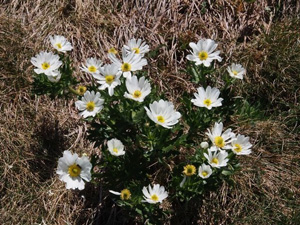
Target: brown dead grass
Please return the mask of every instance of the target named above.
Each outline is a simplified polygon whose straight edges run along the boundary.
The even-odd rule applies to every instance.
[[[170,1],[164,0],[142,1],[108,1],[56,0],[52,1],[38,0],[4,0],[0,8],[0,106],[1,110],[0,125],[0,179],[0,224],[88,224],[99,221],[96,215],[100,214],[97,186],[90,184],[85,192],[68,192],[55,175],[56,162],[62,151],[68,149],[78,152],[93,152],[92,145],[85,140],[86,127],[79,119],[72,100],[58,100],[52,101],[48,98],[32,96],[30,92],[30,86],[32,70],[29,59],[41,50],[50,49],[47,41],[48,35],[61,34],[68,38],[75,47],[71,54],[76,68],[76,75],[84,83],[89,82],[90,77],[79,72],[78,66],[85,58],[93,56],[104,59],[108,48],[113,46],[119,48],[131,37],[142,38],[159,54],[151,60],[148,69],[151,79],[172,100],[176,100],[184,90],[189,92],[193,86],[179,70],[185,66],[186,47],[190,41],[196,41],[200,38],[210,38],[218,40],[226,65],[239,57],[234,52],[250,51],[255,37],[263,32],[269,33],[275,20],[299,13],[300,5],[298,1],[288,0],[283,2],[262,0],[249,4],[242,1],[229,1],[225,0],[209,1],[184,0]],[[299,147],[296,141],[300,137],[292,133],[292,128],[284,126],[282,117],[275,122],[269,121],[258,122],[254,125],[242,124],[241,132],[250,136],[255,144],[252,155],[242,159],[243,171],[234,177],[235,187],[230,187],[226,184],[216,193],[212,193],[205,198],[205,203],[199,210],[198,224],[272,224],[276,223],[291,224],[299,210]],[[252,79],[256,79],[259,74],[247,74]],[[255,71],[255,65],[250,65],[249,71]]]

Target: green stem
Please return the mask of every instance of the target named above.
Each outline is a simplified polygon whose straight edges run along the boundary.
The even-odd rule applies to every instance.
[[[74,89],[70,86],[68,87],[70,91],[74,94],[79,96],[79,93]]]

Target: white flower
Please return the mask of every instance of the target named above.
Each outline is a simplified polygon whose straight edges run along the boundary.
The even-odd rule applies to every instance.
[[[159,100],[159,102],[155,101],[151,104],[149,106],[150,110],[146,107],[144,107],[146,111],[149,118],[156,123],[166,128],[171,129],[173,125],[174,125],[179,122],[178,121],[181,116],[182,115],[178,112],[174,110],[174,106],[171,102],[162,100]]]
[[[54,37],[50,36],[49,37],[50,41],[53,47],[57,50],[61,52],[66,53],[66,51],[70,51],[74,48],[70,45],[72,44],[63,36],[57,35],[52,36]]]
[[[200,40],[199,40],[197,44],[196,44],[192,42],[188,45],[192,48],[193,51],[191,52],[192,54],[187,55],[187,57],[186,58],[191,61],[194,61],[196,65],[201,65],[202,63],[205,67],[209,67],[214,59],[218,60],[220,63],[222,60],[223,59],[219,56],[220,52],[221,51],[214,51],[217,47],[217,45],[215,41],[210,39],[202,39]]]
[[[219,151],[221,152],[215,151],[212,155],[212,152],[210,148],[208,150],[208,154],[204,153],[205,158],[207,159],[209,164],[213,167],[218,168],[226,166],[229,159],[227,158],[228,154],[226,151]]]
[[[59,56],[54,54],[51,52],[40,52],[40,53],[35,56],[37,57],[33,57],[31,58],[31,62],[36,68],[34,69],[35,73],[39,74],[43,73],[48,76],[58,76],[59,74],[58,68],[62,65],[62,63],[59,59]]]
[[[72,154],[69,150],[68,152],[67,150],[63,152],[63,157],[59,158],[57,171],[56,172],[59,176],[59,180],[66,182],[66,188],[69,189],[74,189],[78,188],[79,190],[83,190],[85,185],[84,181],[82,180],[89,181],[91,180],[91,172],[92,165],[89,160],[86,156],[84,156],[80,158],[77,154]]]
[[[102,61],[95,58],[89,58],[85,60],[87,61],[86,62],[84,65],[82,62],[82,67],[80,67],[81,70],[90,74],[94,76],[95,75],[100,73],[100,69],[102,65]]]
[[[97,83],[101,84],[102,85],[98,88],[101,90],[108,88],[108,92],[111,97],[114,93],[114,88],[122,83],[120,81],[119,79],[121,75],[121,74],[117,73],[119,72],[118,67],[117,67],[113,64],[109,64],[111,65],[103,65],[105,66],[100,68],[100,73],[99,75],[97,74],[94,75],[94,78],[97,79]]]
[[[120,156],[125,154],[124,147],[123,143],[119,140],[114,138],[110,140],[107,143],[109,152],[113,155],[116,156]]]
[[[122,71],[124,77],[127,78],[131,78],[131,72],[138,71],[136,70],[141,70],[143,66],[147,65],[147,60],[143,58],[142,57],[142,56],[133,52],[132,52],[127,55],[126,50],[123,46],[122,51],[122,62],[118,59],[117,59],[115,54],[110,53],[108,56],[114,64],[118,67],[120,71]]]
[[[93,116],[94,117],[97,113],[101,111],[103,107],[104,99],[101,99],[100,96],[101,96],[99,92],[96,93],[96,95],[94,91],[91,92],[87,91],[84,94],[84,95],[81,100],[76,101],[75,104],[78,110],[81,111],[79,114],[85,118],[91,116]]]
[[[127,91],[130,93],[126,93],[125,92],[124,97],[132,99],[139,102],[143,102],[145,97],[150,94],[151,90],[151,88],[150,84],[148,80],[145,80],[145,77],[141,77],[138,81],[138,77],[134,76],[130,79],[126,79],[126,85]]]
[[[209,146],[208,142],[201,142],[200,147],[201,145],[201,148],[205,149],[209,147]]]
[[[212,172],[212,170],[210,166],[203,163],[199,168],[198,170],[198,174],[201,178],[205,179],[211,176]]]
[[[213,145],[217,147],[215,148],[222,149],[229,149],[231,148],[230,143],[231,143],[233,138],[235,138],[235,135],[232,131],[231,133],[231,128],[227,129],[224,133],[222,133],[223,127],[223,123],[221,122],[219,123],[215,123],[213,128],[212,131],[209,129],[208,128],[208,133],[206,133],[211,141],[212,141]]]
[[[47,76],[48,80],[51,82],[56,83],[60,80],[61,76],[61,74],[58,70],[58,75],[56,76]]]
[[[144,199],[143,202],[147,202],[152,204],[159,203],[157,202],[162,203],[163,200],[168,197],[168,192],[166,191],[165,190],[164,186],[160,186],[159,184],[154,184],[153,188],[149,185],[147,190],[147,187],[143,187],[143,189],[142,191],[144,195]]]
[[[143,56],[144,54],[149,52],[150,51],[149,46],[145,43],[147,42],[142,42],[142,40],[140,39],[136,40],[134,37],[133,39],[129,40],[127,45],[124,45],[125,50],[126,48],[127,54],[128,54],[132,52],[132,50],[135,54],[139,54]]]
[[[217,107],[222,106],[222,104],[223,98],[218,98],[220,93],[219,89],[215,88],[210,88],[212,87],[208,86],[205,91],[203,87],[200,87],[196,90],[198,90],[198,93],[194,93],[194,96],[197,98],[190,101],[195,105],[199,107],[205,107],[210,110],[213,107]]]
[[[237,64],[232,63],[232,65],[230,66],[228,66],[227,70],[230,76],[234,78],[243,79],[243,75],[247,72],[246,71],[242,66],[243,65]]]
[[[231,143],[232,147],[231,148],[234,153],[238,155],[247,155],[251,153],[251,149],[252,145],[249,141],[249,137],[244,137],[246,136],[242,135],[239,134]]]

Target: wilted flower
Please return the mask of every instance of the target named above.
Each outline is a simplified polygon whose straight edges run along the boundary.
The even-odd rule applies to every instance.
[[[191,176],[195,174],[196,172],[196,167],[193,165],[188,165],[184,166],[184,168],[183,173],[187,176]]]
[[[203,163],[199,168],[198,170],[198,174],[201,178],[205,179],[211,176],[212,172],[212,170],[210,166]]]
[[[191,61],[194,61],[196,65],[201,65],[202,63],[205,67],[209,67],[214,59],[218,60],[220,63],[222,60],[223,59],[219,56],[220,52],[221,51],[214,51],[217,47],[217,45],[215,41],[210,39],[202,39],[200,40],[199,40],[197,44],[196,44],[192,42],[188,45],[192,48],[193,51],[191,52],[192,54],[187,55],[187,57],[186,58]]]
[[[118,67],[120,71],[122,71],[124,77],[127,78],[131,78],[131,72],[137,71],[142,69],[143,66],[147,65],[147,60],[143,58],[142,57],[142,56],[133,52],[132,52],[127,55],[126,52],[126,50],[123,46],[122,51],[122,61],[118,60],[114,54],[108,54],[108,56],[114,64]]]
[[[157,202],[162,203],[163,200],[168,197],[168,192],[166,191],[165,190],[164,186],[160,186],[159,184],[154,184],[153,188],[149,185],[147,190],[147,187],[143,187],[143,189],[142,191],[144,195],[144,199],[146,199],[142,201],[147,202],[152,204],[159,203]]]
[[[61,52],[66,53],[66,51],[71,51],[73,48],[70,42],[63,36],[57,35],[52,36],[54,37],[50,36],[49,37],[50,41],[53,47],[57,50]]]
[[[86,59],[86,61],[84,65],[82,62],[82,67],[80,67],[81,70],[90,74],[94,76],[95,75],[100,73],[100,69],[102,65],[102,61],[95,58],[90,58]]]
[[[75,104],[78,110],[81,111],[79,114],[85,118],[91,116],[93,116],[94,117],[97,113],[101,111],[103,107],[104,99],[101,99],[100,96],[101,96],[99,92],[95,93],[94,91],[90,92],[91,91],[86,91],[84,95],[81,99],[81,100],[76,101]]]
[[[214,167],[218,168],[226,166],[229,159],[227,158],[228,154],[226,151],[219,151],[221,152],[216,151],[212,154],[213,151],[212,151],[210,147],[208,150],[208,154],[204,153],[205,158],[207,159],[209,164],[213,167]]]
[[[209,147],[209,146],[208,142],[201,142],[200,147],[201,145],[201,148],[205,149]]]
[[[231,143],[232,147],[231,148],[234,153],[238,155],[247,155],[251,153],[251,149],[252,145],[249,141],[249,137],[244,137],[246,136],[242,135],[239,134]]]
[[[228,66],[227,70],[230,76],[234,78],[243,79],[243,75],[247,72],[246,71],[242,66],[243,65],[237,64],[232,63],[232,65],[230,66]]]
[[[146,111],[149,118],[156,123],[166,128],[171,129],[173,125],[174,125],[179,122],[178,121],[181,116],[182,115],[178,112],[174,110],[174,106],[171,102],[162,100],[159,100],[159,102],[155,101],[151,104],[149,106],[150,110],[146,107],[144,107]]]
[[[211,88],[209,85],[206,89],[206,90],[202,87],[200,87],[196,90],[198,90],[198,93],[194,93],[194,96],[197,98],[191,100],[193,104],[199,107],[205,107],[210,110],[213,107],[223,106],[222,105],[221,101],[222,103],[223,98],[218,98],[220,93],[219,89],[215,88]]]
[[[115,55],[118,54],[118,51],[113,47],[109,49],[108,52],[109,53],[111,53]]]
[[[125,154],[124,147],[123,143],[119,140],[114,138],[110,140],[107,143],[109,152],[113,155],[116,156],[120,156]]]
[[[228,129],[223,133],[222,132],[223,128],[223,124],[222,122],[218,123],[216,122],[212,130],[208,129],[208,133],[206,133],[213,144],[215,146],[219,149],[229,149],[231,148],[230,143],[232,142],[232,138],[236,137],[235,136],[235,135],[231,130],[230,128]]]
[[[82,94],[83,96],[87,89],[85,86],[80,85],[80,87],[79,85],[76,91],[78,92],[78,94],[82,96]]]
[[[33,57],[31,58],[31,62],[34,66],[38,67],[34,69],[35,73],[39,74],[43,73],[48,76],[52,76],[55,77],[59,75],[60,73],[58,70],[58,69],[62,64],[63,63],[59,60],[59,56],[54,54],[51,52],[40,52],[40,53],[35,56],[37,57]]]
[[[145,77],[141,77],[138,81],[138,78],[135,76],[134,75],[131,79],[127,79],[126,81],[126,85],[127,91],[130,93],[126,93],[125,92],[124,97],[140,102],[143,102],[145,97],[150,94],[151,90],[151,88],[150,84],[148,80],[145,80]]]
[[[127,45],[124,45],[124,47],[126,50],[128,54],[132,52],[136,53],[134,54],[139,54],[143,56],[146,53],[150,51],[149,46],[145,43],[147,42],[142,42],[142,40],[140,39],[136,40],[134,37],[133,39],[129,40]]]
[[[94,78],[97,79],[97,83],[101,84],[102,85],[98,88],[101,90],[108,88],[108,92],[111,97],[114,93],[114,88],[122,83],[120,81],[119,79],[121,75],[119,72],[118,66],[117,68],[114,64],[109,64],[111,65],[104,65],[104,67],[101,67],[100,70],[100,74],[98,75],[99,74],[94,75]]]
[[[116,195],[120,195],[120,198],[123,200],[129,200],[131,197],[131,193],[128,189],[124,189],[120,192],[116,192],[116,191],[109,190],[109,192]]]
[[[91,175],[90,170],[91,172],[92,165],[89,160],[86,156],[80,157],[76,154],[77,153],[73,154],[69,151],[67,150],[63,152],[63,157],[59,158],[57,171],[56,172],[59,176],[59,180],[66,182],[66,188],[69,189],[74,189],[78,188],[79,190],[83,190],[85,186],[85,184],[83,180],[88,181],[92,180],[91,179]]]

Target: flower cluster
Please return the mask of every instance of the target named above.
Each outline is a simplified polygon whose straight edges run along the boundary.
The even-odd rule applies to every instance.
[[[195,43],[189,43],[192,50],[186,57],[192,64],[192,76],[198,76],[198,81],[208,80],[198,84],[197,93],[182,100],[182,104],[178,107],[151,88],[151,80],[142,70],[148,63],[145,57],[150,50],[149,46],[142,39],[131,39],[122,48],[120,57],[116,48],[109,48],[107,57],[112,61],[105,65],[102,60],[93,57],[85,59],[79,68],[83,72],[92,77],[92,85],[86,87],[81,85],[75,90],[69,85],[68,89],[78,96],[75,105],[81,117],[90,124],[89,139],[94,142],[96,147],[100,148],[102,153],[101,157],[94,156],[93,166],[86,156],[79,157],[69,151],[64,151],[63,157],[59,159],[57,171],[60,180],[65,181],[67,189],[77,189],[82,190],[87,182],[91,181],[91,168],[96,165],[100,172],[95,172],[96,177],[101,177],[100,182],[106,183],[108,193],[119,196],[117,201],[120,206],[128,207],[132,210],[139,213],[141,208],[147,208],[143,213],[159,213],[160,208],[151,208],[165,200],[172,201],[171,194],[186,201],[190,199],[190,193],[194,193],[193,197],[208,191],[206,184],[216,185],[220,180],[225,180],[225,175],[233,174],[238,166],[237,155],[250,155],[252,145],[249,141],[249,137],[239,134],[235,134],[230,128],[223,130],[222,120],[227,110],[224,106],[230,90],[226,87],[232,83],[227,82],[225,87],[213,87],[213,82],[209,80],[207,75],[212,73],[214,60],[221,62],[220,51],[216,51],[218,44],[210,39],[203,39]],[[70,43],[62,36],[50,36],[50,41],[54,49],[58,51],[60,55],[56,55],[50,52],[42,52],[31,59],[36,74],[43,74],[51,82],[64,82],[68,85],[68,78],[65,72],[71,73],[70,63],[63,54],[73,49]],[[239,64],[233,64],[227,68],[228,75],[234,79],[243,79],[246,70]],[[184,155],[180,149],[192,149],[196,152],[191,155]],[[205,141],[199,142],[199,133],[206,131]],[[180,162],[171,169],[169,163]],[[166,177],[165,181],[155,177]],[[170,174],[164,176],[162,172]]]

